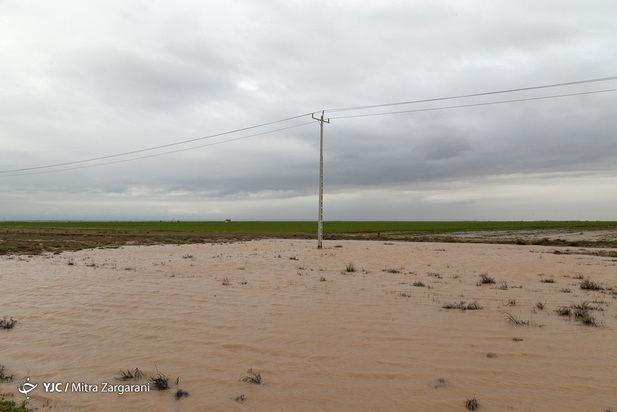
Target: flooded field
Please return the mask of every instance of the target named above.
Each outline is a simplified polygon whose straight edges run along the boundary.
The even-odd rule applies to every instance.
[[[1,315],[18,320],[12,329],[0,330],[0,363],[14,380],[0,384],[4,398],[20,403],[26,396],[17,389],[26,377],[36,388],[29,392],[28,406],[42,411],[123,410],[166,411],[420,410],[441,411],[464,410],[466,401],[476,398],[483,411],[596,411],[617,410],[617,258],[589,254],[595,251],[548,246],[358,241],[326,241],[320,251],[313,240],[263,240],[224,244],[129,246],[112,249],[94,249],[37,256],[0,256]],[[155,379],[167,378],[170,390],[156,390]],[[140,379],[120,379],[137,368],[145,375]]]

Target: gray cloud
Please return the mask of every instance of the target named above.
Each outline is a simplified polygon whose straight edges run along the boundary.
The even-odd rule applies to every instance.
[[[20,169],[99,157],[198,138],[317,110],[441,97],[615,75],[617,56],[612,50],[617,31],[612,20],[617,6],[607,1],[550,3],[533,1],[513,2],[330,2],[317,7],[311,2],[184,2],[172,5],[158,2],[109,2],[92,6],[66,0],[51,4],[35,1],[22,6],[0,3],[1,51],[5,58],[0,70],[1,170]],[[370,110],[326,113],[334,120],[325,126],[326,219],[611,219],[617,195],[611,195],[616,175],[617,142],[613,135],[617,121],[612,111],[615,93],[434,110],[438,108],[615,88],[616,81]],[[103,161],[117,161],[223,141],[305,122],[311,125],[146,159],[42,174],[0,174],[0,200],[6,218],[177,219],[315,219],[318,176],[319,124],[308,117],[244,132]],[[403,114],[340,119],[336,116],[404,110],[422,110]],[[82,163],[60,167],[64,170],[93,164]]]
[[[67,87],[78,87],[90,100],[114,107],[127,108],[137,107],[142,110],[172,110],[178,105],[185,107],[191,104],[205,104],[233,91],[233,80],[222,75],[229,69],[225,62],[218,62],[213,59],[207,64],[188,64],[181,60],[172,59],[171,56],[146,56],[118,49],[71,50],[70,63],[65,66],[63,76]]]

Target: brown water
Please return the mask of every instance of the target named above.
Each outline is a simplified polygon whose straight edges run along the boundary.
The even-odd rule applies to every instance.
[[[617,300],[611,291],[582,291],[578,275],[617,289],[617,259],[575,254],[554,254],[560,248],[496,245],[338,241],[324,242],[324,249],[318,250],[314,241],[267,240],[244,243],[137,247],[84,251],[34,257],[4,257],[0,260],[1,314],[19,319],[14,329],[0,331],[0,363],[16,376],[14,382],[0,384],[0,391],[19,403],[26,397],[17,391],[18,381],[27,376],[39,386],[30,393],[30,407],[57,411],[108,410],[181,411],[278,411],[405,410],[442,411],[465,410],[465,399],[476,396],[483,411],[617,411]],[[102,382],[119,384],[120,371],[137,367],[149,376],[157,376],[157,370],[170,378],[172,390],[122,394],[72,391],[72,383],[82,382],[102,388]],[[585,302],[604,310],[590,311],[602,327],[587,326],[554,313],[557,307]],[[463,301],[481,304],[483,310],[445,310],[442,305]],[[43,382],[70,383],[67,393],[44,392]],[[250,367],[264,378],[260,385],[240,381]],[[497,284],[476,286],[482,272],[494,277]],[[508,314],[532,324],[523,327],[507,322]],[[179,387],[190,395],[177,401],[174,394]],[[354,263],[356,272],[345,272],[347,263]],[[126,384],[147,384],[145,379]],[[420,280],[426,287],[412,286]],[[555,283],[540,282],[551,277]]]

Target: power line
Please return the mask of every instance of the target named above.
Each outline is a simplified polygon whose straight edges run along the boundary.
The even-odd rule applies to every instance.
[[[494,91],[484,92],[462,95],[443,97],[399,102],[379,104],[360,106],[355,106],[339,108],[326,109],[325,112],[329,112],[331,113],[345,111],[352,111],[366,109],[385,107],[403,105],[422,103],[450,100],[465,98],[476,97],[525,91],[542,89],[566,86],[617,80],[617,76],[605,77],[567,82],[544,85]]]
[[[146,148],[104,156],[98,157],[75,161],[54,164],[34,167],[25,168],[0,171],[0,174],[13,173],[25,171],[37,170],[72,165],[102,160],[150,151],[170,147],[181,145],[194,142],[213,138],[237,133],[284,122],[311,115],[310,113],[294,116],[278,120],[228,131],[211,135],[193,139]]]
[[[252,137],[259,136],[308,125],[313,124],[313,122],[306,122],[300,124],[263,132],[217,142],[200,145],[187,148],[164,152],[143,156],[126,159],[88,165],[77,166],[51,170],[39,171],[26,171],[29,170],[38,169],[42,168],[19,169],[27,172],[21,173],[15,170],[15,174],[7,174],[0,176],[1,177],[8,177],[32,175],[46,174],[73,170],[90,168],[114,164],[124,163],[132,161],[150,158],[182,152],[221,144],[229,143],[235,141],[247,139]],[[69,162],[62,164],[65,165],[75,164],[81,162]],[[109,158],[109,157],[98,158],[100,159]],[[1,172],[5,174],[9,172]]]
[[[617,91],[617,87],[613,89],[608,89],[596,91],[573,93],[545,96],[530,98],[524,98],[498,101],[479,103],[473,103],[460,105],[429,108],[414,109],[391,112],[382,112],[354,115],[338,116],[330,117],[331,120],[367,117],[389,115],[409,113],[418,112],[422,112],[443,110],[482,106],[529,101],[568,97],[604,93],[613,92]]]
[[[45,172],[19,173],[81,164],[147,152],[233,134],[309,116],[316,112],[312,112],[273,121],[193,139],[125,152],[75,161],[25,168],[0,171],[0,177],[17,176],[45,173]],[[445,97],[379,104],[328,109],[322,112],[333,112],[353,111],[370,109],[450,100],[534,90],[617,80],[617,76],[605,77],[544,85],[493,91]],[[458,108],[547,99],[617,91],[616,88],[596,91],[575,93],[489,102],[468,104],[435,108],[426,108],[398,111],[331,117],[329,119],[338,119],[390,115],[415,112],[454,109]],[[164,155],[213,145],[226,143],[246,138],[270,133],[288,128],[282,128],[277,130],[260,133],[248,136],[195,147],[117,161],[54,170],[50,172],[78,169],[125,162]],[[298,126],[293,126],[289,128],[302,126],[312,123],[304,123]]]

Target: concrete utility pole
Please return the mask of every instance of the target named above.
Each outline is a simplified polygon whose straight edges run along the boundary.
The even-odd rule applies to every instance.
[[[323,129],[324,123],[330,123],[330,119],[324,120],[324,111],[322,110],[320,118],[315,117],[314,113],[312,114],[312,118],[320,122],[320,164],[319,187],[319,202],[318,225],[318,249],[322,249],[323,229]]]

